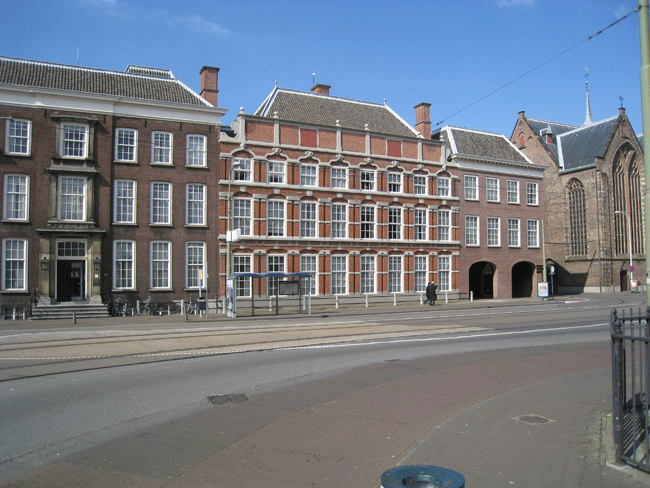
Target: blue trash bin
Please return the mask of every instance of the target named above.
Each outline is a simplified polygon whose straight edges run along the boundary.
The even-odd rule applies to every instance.
[[[465,479],[461,474],[448,468],[426,465],[405,465],[392,468],[384,472],[381,477],[381,488],[465,488]]]

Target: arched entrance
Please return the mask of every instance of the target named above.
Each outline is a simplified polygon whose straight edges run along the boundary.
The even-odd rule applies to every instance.
[[[534,264],[527,262],[519,262],[513,266],[511,275],[512,279],[511,289],[512,291],[512,298],[520,298],[533,296],[533,278],[535,270]]]
[[[492,263],[486,262],[479,262],[472,265],[469,269],[469,288],[475,299],[480,299],[493,298],[494,294],[494,276],[496,268]]]

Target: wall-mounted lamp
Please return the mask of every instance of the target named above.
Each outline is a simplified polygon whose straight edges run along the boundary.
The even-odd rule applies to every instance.
[[[49,268],[49,261],[45,256],[40,262],[41,268],[43,271],[47,271]]]
[[[95,257],[95,258],[93,262],[93,266],[95,270],[99,271],[101,268],[101,262],[99,256]]]

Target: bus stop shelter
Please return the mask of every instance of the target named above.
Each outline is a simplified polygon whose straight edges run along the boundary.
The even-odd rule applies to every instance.
[[[279,314],[280,304],[280,296],[284,300],[297,298],[299,313],[302,313],[303,307],[303,289],[307,290],[311,290],[311,274],[306,272],[286,273],[270,272],[272,273],[237,273],[229,275],[226,279],[226,313],[228,317],[236,318],[237,306],[237,288],[236,284],[238,279],[249,279],[251,292],[251,307],[252,315],[255,315],[255,285],[257,281],[257,289],[260,290],[261,286],[259,279],[264,278],[273,280],[274,286],[276,293],[273,297],[269,296],[269,302],[274,309],[276,314]],[[307,292],[307,313],[311,316],[311,294]],[[301,286],[303,280],[306,280],[306,286]],[[272,298],[275,299],[273,303]]]

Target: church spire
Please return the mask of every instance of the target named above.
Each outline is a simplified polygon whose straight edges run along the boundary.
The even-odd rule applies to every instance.
[[[585,69],[586,91],[586,118],[583,124],[583,127],[588,126],[594,124],[594,122],[592,118],[591,111],[589,95],[588,84],[588,68]]]

